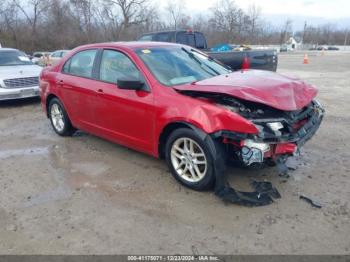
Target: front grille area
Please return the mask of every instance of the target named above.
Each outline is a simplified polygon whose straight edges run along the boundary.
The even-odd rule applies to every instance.
[[[25,78],[6,79],[4,80],[5,88],[11,89],[12,88],[20,88],[38,86],[39,84],[39,77],[27,77]]]

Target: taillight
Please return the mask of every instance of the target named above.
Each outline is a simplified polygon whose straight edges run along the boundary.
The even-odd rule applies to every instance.
[[[242,65],[242,69],[249,69],[250,67],[250,61],[248,57],[249,56],[244,56]]]

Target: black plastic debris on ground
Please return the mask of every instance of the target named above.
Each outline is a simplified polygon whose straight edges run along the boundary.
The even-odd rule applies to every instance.
[[[315,201],[310,198],[303,195],[300,195],[299,198],[305,201],[311,205],[313,207],[318,208],[322,208],[322,205],[319,203]]]
[[[252,180],[251,185],[255,191],[251,192],[246,192],[238,191],[234,189],[227,184],[223,188],[219,188],[215,191],[216,195],[226,202],[228,202],[245,206],[263,206],[268,205],[274,202],[273,199],[281,198],[280,194],[276,188],[272,186],[271,182],[263,181],[264,182]]]

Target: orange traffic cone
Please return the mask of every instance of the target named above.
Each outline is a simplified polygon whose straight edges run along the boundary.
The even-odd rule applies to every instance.
[[[308,56],[306,53],[304,56],[303,64],[309,64],[309,61]]]

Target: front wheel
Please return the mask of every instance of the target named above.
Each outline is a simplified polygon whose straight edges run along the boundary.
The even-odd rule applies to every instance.
[[[73,127],[67,114],[62,103],[61,103],[59,99],[55,98],[53,98],[49,103],[49,117],[53,128],[56,133],[61,136],[68,136],[72,135],[75,131],[75,128]]]
[[[181,128],[174,131],[169,137],[166,144],[166,160],[172,174],[179,182],[188,187],[195,190],[204,190],[209,189],[214,186],[215,178],[213,163],[213,157],[208,145],[193,129]]]

